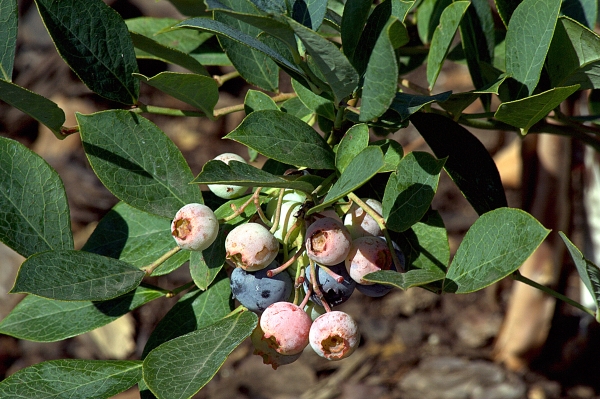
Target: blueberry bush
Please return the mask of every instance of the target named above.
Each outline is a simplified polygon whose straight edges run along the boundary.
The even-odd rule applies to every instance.
[[[74,250],[69,209],[61,177],[40,157],[16,141],[0,137],[0,240],[25,257],[11,292],[28,294],[0,324],[0,333],[32,341],[59,341],[96,329],[149,302],[183,295],[152,333],[139,360],[53,360],[30,366],[0,382],[1,398],[108,398],[137,384],[143,398],[190,398],[209,382],[232,351],[248,338],[266,363],[276,367],[295,361],[307,345],[331,361],[351,355],[361,337],[351,315],[331,309],[358,291],[378,297],[394,289],[422,288],[440,294],[467,294],[509,277],[540,289],[596,316],[593,311],[519,274],[519,268],[550,232],[528,213],[508,206],[498,171],[489,153],[468,128],[501,129],[521,136],[541,133],[567,135],[600,151],[596,121],[600,116],[600,41],[593,29],[597,16],[596,0],[495,0],[452,1],[448,0],[169,0],[186,19],[138,18],[125,20],[101,0],[34,0],[40,15],[61,57],[90,90],[116,104],[114,108],[90,114],[76,114],[77,126],[64,126],[65,114],[54,102],[11,82],[18,24],[17,0],[0,0],[0,99],[46,125],[59,139],[78,133],[88,161],[101,183],[121,201],[101,220],[82,250]],[[177,146],[144,115],[155,114],[216,120],[232,112],[245,112],[245,119],[225,137],[249,148],[246,157],[227,156],[207,162],[195,177]],[[451,260],[445,222],[431,206],[443,168],[479,215]],[[436,92],[436,82],[444,63],[466,63],[475,89],[467,92]],[[561,233],[582,280],[597,304],[600,293],[600,271]],[[253,87],[239,106],[215,109],[223,81],[240,76]],[[140,84],[151,86],[194,107],[195,111],[166,108],[138,101]],[[412,123],[433,152],[406,152],[390,135],[406,128]],[[188,263],[191,281],[171,291],[149,284],[144,278],[167,274]],[[590,116],[575,118],[560,111],[561,104],[585,89]],[[138,71],[138,59],[157,59],[188,70],[145,76]],[[429,87],[421,87],[405,77],[408,73],[423,65]],[[212,78],[205,67],[231,64],[236,72]],[[278,92],[280,78],[291,79],[292,92]],[[467,107],[478,101],[484,112],[466,114]],[[259,169],[250,162],[259,156],[267,161]]]

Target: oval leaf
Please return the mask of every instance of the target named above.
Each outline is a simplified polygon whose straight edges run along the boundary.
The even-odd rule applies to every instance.
[[[198,187],[188,184],[194,179],[191,171],[182,154],[172,141],[155,125],[147,119],[134,113],[122,110],[111,110],[88,115],[76,114],[86,155],[95,173],[106,187],[117,197],[131,206],[156,215],[172,218],[183,205],[194,202],[202,203],[201,193]]]
[[[484,288],[498,281],[516,271],[537,248],[549,233],[537,220],[527,213],[518,209],[500,208],[484,214],[471,226],[460,245],[446,275],[443,288],[445,292],[464,293],[473,292]]]
[[[17,38],[18,13],[17,6],[17,1],[13,0],[0,0],[0,27],[0,79],[11,82],[12,78],[16,44]],[[0,89],[0,93],[4,90]]]
[[[225,241],[226,235],[234,228],[230,225],[226,224],[222,224],[216,240],[206,249],[200,252],[195,250],[191,253],[189,266],[191,276],[196,286],[202,290],[206,290],[217,276],[225,263],[226,258]]]
[[[337,147],[336,158],[336,168],[342,173],[355,157],[369,145],[369,127],[365,124],[358,124],[353,126],[347,131]]]
[[[37,7],[47,29],[59,53],[78,76],[92,91],[108,99],[126,104],[136,104],[139,94],[139,82],[131,74],[138,72],[134,48],[126,25],[118,13],[100,0],[69,0],[68,5],[64,1],[44,0],[36,0]]]
[[[247,115],[255,111],[264,110],[279,110],[279,108],[273,99],[266,94],[262,92],[255,90],[248,90],[245,97],[244,102],[244,110]]]
[[[85,333],[110,323],[131,311],[155,299],[165,296],[165,291],[143,286],[138,286],[135,290],[111,300],[94,302],[90,301],[59,301],[31,295],[26,296],[0,323],[0,333],[27,340],[39,342],[53,342],[62,340]]]
[[[63,184],[57,172],[39,156],[18,142],[5,138],[0,137],[0,218],[3,222],[0,226],[0,240],[17,252],[25,257],[44,251],[73,248],[73,240],[71,230],[69,208]]]
[[[40,253],[29,257],[21,266],[11,293],[30,293],[47,298],[70,301],[95,301],[111,299],[135,289],[140,283],[145,274],[143,271],[121,261],[87,252],[70,250],[60,250]]]
[[[347,3],[344,8],[343,11],[341,27],[341,37],[343,45],[342,49],[345,55],[353,62],[353,58],[359,42],[361,34],[366,23],[373,3],[372,0],[356,0]]]
[[[140,380],[142,372],[142,361],[89,360],[66,359],[64,360],[53,360],[40,363],[21,370],[0,382],[0,396],[4,398],[51,398],[55,399],[92,398],[102,399],[109,398],[130,388]]]
[[[294,116],[274,110],[255,111],[247,116],[239,126],[224,137],[233,140],[252,148],[265,156],[281,162],[301,167],[307,167],[317,169],[335,169],[335,155],[324,139],[312,128]]]
[[[253,312],[245,311],[225,318],[209,326],[166,342],[150,352],[143,363],[143,378],[150,389],[159,399],[177,399],[190,398],[211,380],[232,351],[251,334],[257,324],[257,317]]]

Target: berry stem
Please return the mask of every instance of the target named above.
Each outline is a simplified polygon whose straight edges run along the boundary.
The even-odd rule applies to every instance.
[[[146,275],[151,275],[155,269],[159,267],[161,265],[167,260],[181,250],[182,249],[178,246],[175,247],[164,254],[156,260],[147,266],[142,268],[141,270],[145,271]]]
[[[234,72],[227,73],[223,75],[213,75],[212,77],[216,82],[219,87],[223,85],[226,82],[232,79],[236,78],[240,76],[240,73],[237,71],[232,71]]]
[[[322,269],[329,275],[337,281],[335,282],[342,283],[344,280],[344,278],[331,270],[329,267],[323,265],[319,265],[320,268]]]
[[[310,269],[311,273],[310,278],[311,285],[314,292],[317,296],[325,308],[326,312],[331,312],[331,309],[327,301],[321,291],[318,285],[317,278],[315,277],[317,272],[314,261],[311,259],[309,259]]]
[[[266,217],[260,205],[260,193],[262,189],[262,187],[258,187],[254,192],[252,196],[256,210],[257,213],[261,220],[266,226],[270,226],[271,224],[270,220]]]
[[[304,244],[293,256],[284,263],[278,267],[267,272],[267,277],[272,277],[278,274],[286,269],[293,263],[302,255],[305,248]]]
[[[285,191],[282,187],[280,190],[279,188],[279,193],[277,203],[274,221],[272,226],[270,230],[271,234],[274,234],[277,229],[279,225],[281,214],[281,210],[283,199],[283,198]]]

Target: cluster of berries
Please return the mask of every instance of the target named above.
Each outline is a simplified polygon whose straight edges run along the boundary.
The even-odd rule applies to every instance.
[[[334,212],[331,216],[326,212],[315,217],[301,217],[301,210],[307,196],[291,190],[285,190],[279,197],[269,201],[266,207],[266,216],[271,218],[274,226],[270,230],[261,223],[250,222],[239,225],[229,232],[225,240],[226,258],[234,268],[230,276],[232,295],[244,306],[260,316],[259,324],[251,337],[257,355],[261,355],[265,363],[277,367],[295,361],[309,344],[318,355],[330,360],[338,360],[349,356],[359,344],[360,334],[356,323],[349,314],[331,309],[347,300],[355,289],[368,296],[379,297],[388,293],[392,287],[366,281],[363,276],[381,270],[399,270],[404,268],[404,255],[394,242],[394,256],[390,251],[379,225],[364,209],[353,203],[342,220]],[[199,251],[206,249],[215,241],[218,233],[218,220],[210,208],[201,204],[188,204],[179,211],[172,223],[172,234],[180,248]],[[235,186],[209,185],[212,192],[227,199],[241,195],[246,189]],[[280,265],[277,259],[280,251],[280,243],[299,242],[296,253]],[[381,202],[368,198],[365,203],[372,210],[381,215]],[[234,154],[224,154],[217,158],[224,162],[244,160]],[[299,291],[301,286],[304,299],[300,304]],[[307,224],[306,229],[297,228]]]

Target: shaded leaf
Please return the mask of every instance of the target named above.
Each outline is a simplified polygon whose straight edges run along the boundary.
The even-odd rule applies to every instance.
[[[244,104],[244,108],[246,115],[250,114],[252,112],[260,110],[279,110],[279,108],[275,102],[269,96],[262,92],[254,90],[248,90],[245,97]]]
[[[371,145],[378,146],[380,147],[384,154],[384,164],[378,173],[387,172],[392,172],[396,170],[398,164],[403,157],[404,153],[402,146],[396,141],[391,139],[384,139],[386,140],[381,140],[371,143]]]
[[[71,229],[69,208],[63,184],[57,172],[39,156],[18,142],[0,136],[0,221],[0,240],[24,257],[28,257],[38,252],[53,250],[73,248],[73,241]]]
[[[402,233],[403,240],[399,240],[398,242],[405,256],[408,269],[424,269],[435,272],[441,271],[444,275],[450,260],[450,250],[447,231],[440,215],[437,211],[429,210],[421,220]]]
[[[358,124],[351,127],[342,138],[337,148],[336,157],[336,161],[335,159],[337,169],[342,173],[355,157],[369,145],[369,127],[365,124]]]
[[[600,308],[600,270],[596,264],[585,258],[581,252],[566,236],[563,232],[558,232],[561,238],[567,247],[576,267],[578,273],[584,285],[593,299],[596,308]]]
[[[510,208],[500,208],[484,214],[471,226],[460,245],[447,272],[443,288],[445,292],[464,293],[473,292],[484,288],[498,281],[516,271],[523,263],[537,248],[549,233],[535,218],[523,211]]]
[[[452,0],[424,0],[419,5],[416,11],[417,27],[420,40],[425,44],[430,43],[437,27],[439,25],[440,17],[445,8],[452,3]]]
[[[225,263],[226,256],[225,243],[226,235],[234,228],[229,224],[220,224],[219,233],[215,241],[206,249],[200,252],[195,251],[191,253],[189,269],[192,279],[198,288],[202,290],[206,290],[218,275]]]
[[[293,19],[310,29],[317,31],[321,25],[325,16],[327,9],[328,0],[292,0],[287,3],[289,9],[289,13]]]
[[[443,102],[447,100],[453,92],[448,91],[436,95],[430,96],[416,95],[404,93],[396,93],[394,98],[390,106],[390,108],[398,113],[403,121],[409,118],[414,113],[420,110],[425,105],[435,102]]]
[[[313,111],[306,107],[298,97],[294,97],[282,103],[280,107],[281,111],[289,114],[301,120],[306,123],[313,119],[314,115]]]
[[[310,110],[315,113],[331,120],[335,120],[335,108],[332,100],[316,94],[295,80],[292,80],[292,86],[301,102]]]
[[[341,29],[341,39],[343,44],[342,49],[345,55],[352,61],[360,39],[364,26],[367,21],[373,2],[372,0],[357,0],[348,2],[347,3],[344,8],[342,16]]]
[[[106,187],[118,198],[130,205],[146,212],[173,219],[175,214],[183,205],[194,202],[201,203],[202,197],[199,188],[189,184],[194,178],[182,154],[173,142],[155,125],[147,119],[132,112],[121,110],[111,110],[88,115],[76,114],[86,155],[95,173]]]
[[[12,81],[12,77],[15,53],[17,37],[18,13],[16,0],[0,0],[0,79],[7,81]]]
[[[31,256],[21,265],[14,285],[10,293],[30,293],[47,298],[70,301],[97,301],[111,299],[135,289],[140,283],[146,273],[122,261],[83,251],[65,250],[59,250],[39,253]]]
[[[523,0],[494,0],[499,14],[505,26],[508,26],[510,20],[514,12],[517,7]]]
[[[165,47],[177,50],[185,54],[189,54],[213,36],[213,34],[191,30],[177,29],[170,28],[182,21],[173,18],[138,17],[124,20],[130,32],[134,32],[150,39]],[[141,49],[136,49],[137,58],[150,58],[161,59],[155,55],[145,52]]]
[[[597,0],[562,0],[561,13],[562,14],[569,17],[577,21],[583,25],[591,29],[594,29],[598,16],[598,4]]]
[[[197,16],[202,15],[206,13],[206,6],[203,1],[199,0],[169,0],[169,2],[173,4],[181,14],[188,16]]]

